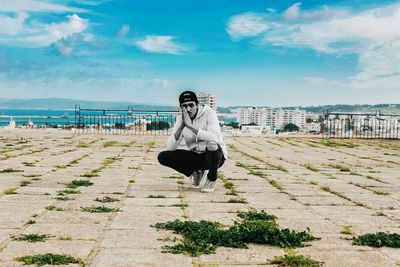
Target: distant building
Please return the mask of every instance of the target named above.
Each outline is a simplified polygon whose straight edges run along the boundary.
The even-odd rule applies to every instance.
[[[306,123],[306,133],[312,133],[319,134],[321,131],[321,127],[320,123],[312,122],[310,123]]]
[[[261,126],[266,126],[270,127],[272,131],[277,129],[281,129],[287,124],[292,123],[298,126],[301,130],[305,130],[306,118],[306,111],[297,109],[293,110],[285,110],[281,108],[277,109],[267,107],[262,108],[242,108],[238,110],[239,115],[238,117],[238,121],[241,125],[254,124]]]
[[[200,105],[204,105],[205,104],[209,106],[214,110],[218,109],[217,108],[216,101],[216,97],[213,95],[209,93],[201,92],[197,92],[196,94]]]

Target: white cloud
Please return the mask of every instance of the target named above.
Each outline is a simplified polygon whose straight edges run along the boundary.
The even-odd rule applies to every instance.
[[[246,18],[249,12],[231,17],[227,26],[227,32],[234,38],[253,37],[259,40],[258,45],[270,45],[297,48],[310,48],[322,53],[341,54],[354,54],[358,56],[358,70],[356,74],[350,77],[345,81],[331,81],[323,78],[313,77],[304,78],[308,82],[316,86],[331,85],[338,85],[355,88],[369,88],[373,86],[377,88],[386,87],[398,88],[400,77],[400,4],[394,4],[358,12],[342,9],[333,9],[326,6],[311,10],[302,11],[300,1],[291,6],[281,14],[251,13],[251,17],[258,18],[256,24],[244,23],[243,31],[237,30],[232,32],[232,22],[240,18]]]
[[[75,0],[75,3],[83,5],[94,6],[96,6],[104,4],[108,2],[114,1],[112,0]]]
[[[131,27],[127,24],[124,24],[120,29],[117,34],[117,36],[121,37],[125,37],[129,34],[130,28]]]
[[[67,16],[68,20],[69,21],[61,23],[45,25],[43,31],[41,33],[24,37],[17,39],[22,43],[27,44],[36,47],[47,46],[64,38],[66,38],[74,34],[79,33],[85,30],[88,26],[88,20],[80,18],[77,14],[72,14],[74,15]]]
[[[0,15],[0,34],[11,35],[15,35],[19,32],[23,30],[25,21],[28,17],[28,15],[24,12],[20,12],[15,16],[14,17],[4,16]]]
[[[300,16],[300,8],[301,4],[302,3],[298,2],[294,4],[285,11],[283,15],[285,19],[290,20],[295,20],[299,18]]]
[[[175,40],[177,38],[173,36],[162,36],[152,35],[148,35],[144,38],[136,42],[136,46],[148,52],[156,53],[171,54],[178,55],[183,54],[189,51],[189,48],[181,44],[174,42],[174,38]]]
[[[305,77],[304,80],[309,83],[316,86],[336,85],[342,85],[339,81],[331,80],[319,77]]]
[[[86,10],[84,9],[68,7],[48,2],[49,1],[27,0],[0,0],[0,12],[10,12],[14,13],[25,12],[85,12]]]
[[[152,83],[157,86],[162,86],[160,87],[166,88],[168,87],[170,82],[169,81],[165,79],[160,79],[157,78],[153,79]]]
[[[250,13],[245,13],[235,16],[231,17],[228,22],[226,30],[231,36],[235,39],[246,37],[256,36],[266,31],[269,27],[267,22],[262,14]]]

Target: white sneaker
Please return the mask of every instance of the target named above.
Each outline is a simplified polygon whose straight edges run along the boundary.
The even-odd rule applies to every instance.
[[[192,182],[192,186],[196,187],[199,186],[204,177],[206,177],[207,173],[207,171],[205,170],[197,170],[192,174],[191,178]]]
[[[210,192],[214,192],[216,184],[216,181],[211,181],[207,179],[205,183],[201,189],[201,192],[210,193]]]

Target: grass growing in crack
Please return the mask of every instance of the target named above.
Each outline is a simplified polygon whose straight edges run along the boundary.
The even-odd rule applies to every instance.
[[[250,212],[243,212],[239,213],[243,219],[235,222],[234,225],[228,228],[223,228],[218,222],[202,221],[197,222],[191,221],[183,221],[177,220],[164,223],[158,223],[152,226],[159,229],[173,230],[176,233],[182,235],[184,239],[179,243],[173,246],[164,246],[162,251],[176,254],[183,253],[192,256],[198,256],[202,254],[207,254],[214,253],[217,247],[221,246],[239,248],[247,248],[246,243],[265,244],[273,245],[281,247],[301,247],[306,245],[306,242],[318,239],[308,231],[298,232],[288,229],[280,229],[273,216],[267,214],[263,211],[259,213],[252,211]]]
[[[32,174],[28,175],[24,174],[21,176],[28,178],[36,178],[42,176],[39,174]]]
[[[247,201],[243,198],[232,198],[228,200],[228,203],[240,203],[247,204]]]
[[[49,264],[50,265],[62,265],[75,264],[73,263],[79,264],[83,264],[83,263],[80,259],[74,258],[68,255],[64,255],[48,253],[47,254],[31,255],[20,257],[15,258],[16,261],[23,262],[27,265],[36,264],[37,266],[41,266]]]
[[[37,222],[33,220],[29,220],[26,224],[27,225],[35,224]]]
[[[20,172],[24,172],[24,170],[18,170],[11,168],[5,168],[7,169],[0,170],[0,173],[13,173]]]
[[[281,185],[275,180],[270,180],[269,183],[274,187],[279,190],[282,190],[283,189]]]
[[[288,253],[283,256],[277,256],[272,260],[268,261],[268,264],[275,264],[281,267],[317,267],[322,266],[323,263],[321,262],[316,261],[312,259],[308,256],[300,255],[296,254],[295,251],[289,251]]]
[[[342,228],[340,232],[342,234],[348,235],[352,235],[354,234],[351,228],[351,226],[342,226]]]
[[[114,212],[118,212],[119,210],[119,209],[104,207],[106,206],[93,206],[89,207],[81,207],[81,210],[85,212],[96,213],[103,213]]]
[[[355,148],[359,146],[359,145],[351,143],[343,142],[336,142],[332,140],[325,140],[319,143],[328,147],[340,147]]]
[[[64,211],[64,209],[62,208],[57,208],[56,206],[52,205],[51,206],[47,206],[46,209],[46,210],[53,211]]]
[[[151,195],[147,196],[147,198],[166,198],[166,196],[162,195]]]
[[[30,182],[32,181],[25,180],[21,181],[20,186],[23,187],[28,185],[32,183]]]
[[[381,195],[386,195],[384,196],[389,195],[390,195],[390,193],[381,191],[374,191],[373,190],[374,194]]]
[[[396,233],[390,234],[391,233],[382,232],[378,232],[376,233],[370,233],[356,237],[353,238],[353,244],[358,245],[362,245],[374,247],[387,247],[400,248],[400,235]]]
[[[258,171],[250,170],[249,174],[257,176],[261,178],[265,178],[264,179],[268,177],[268,175],[260,171]]]
[[[273,215],[268,214],[263,210],[259,212],[255,211],[253,211],[241,212],[241,211],[237,213],[237,216],[245,220],[253,221],[257,220],[270,221],[275,221],[277,218]]]
[[[256,169],[261,169],[258,166],[254,165],[245,164],[240,162],[236,162],[235,166],[247,169],[247,170]]]
[[[69,194],[78,194],[82,193],[78,190],[72,189],[64,189],[66,190],[58,191],[59,196],[60,195]]]
[[[342,172],[351,172],[351,169],[347,166],[339,164],[335,164],[337,165],[329,165],[332,167],[338,169]]]
[[[16,192],[17,188],[7,188],[9,189],[6,189],[2,192],[6,195],[13,194],[19,194]]]
[[[94,171],[91,171],[81,175],[79,176],[82,177],[89,178],[98,177],[99,175],[97,170],[92,170]]]
[[[226,182],[224,185],[225,188],[229,190],[233,190],[235,186],[234,185],[232,182]]]
[[[319,172],[319,169],[314,166],[311,164],[306,164],[303,166],[309,170],[313,171],[314,172]]]
[[[120,199],[109,197],[110,196],[105,196],[102,198],[96,198],[95,201],[103,203],[114,202],[120,201],[118,200]]]
[[[73,180],[73,181],[69,183],[66,186],[68,187],[66,188],[75,189],[78,187],[84,186],[86,187],[91,186],[94,184],[91,181],[87,180]]]
[[[111,147],[116,145],[119,143],[116,141],[107,141],[103,143],[103,148]]]
[[[56,196],[55,199],[58,200],[63,201],[74,200],[74,198],[70,198],[67,196]]]
[[[35,162],[22,162],[23,165],[27,167],[35,167]]]
[[[38,234],[23,234],[17,237],[13,237],[12,239],[18,241],[38,242],[43,242],[49,237],[48,235]]]

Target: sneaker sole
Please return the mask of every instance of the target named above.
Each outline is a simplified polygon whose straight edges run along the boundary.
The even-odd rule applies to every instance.
[[[202,187],[201,192],[206,193],[210,193],[215,191],[215,189],[205,189],[203,188]]]

